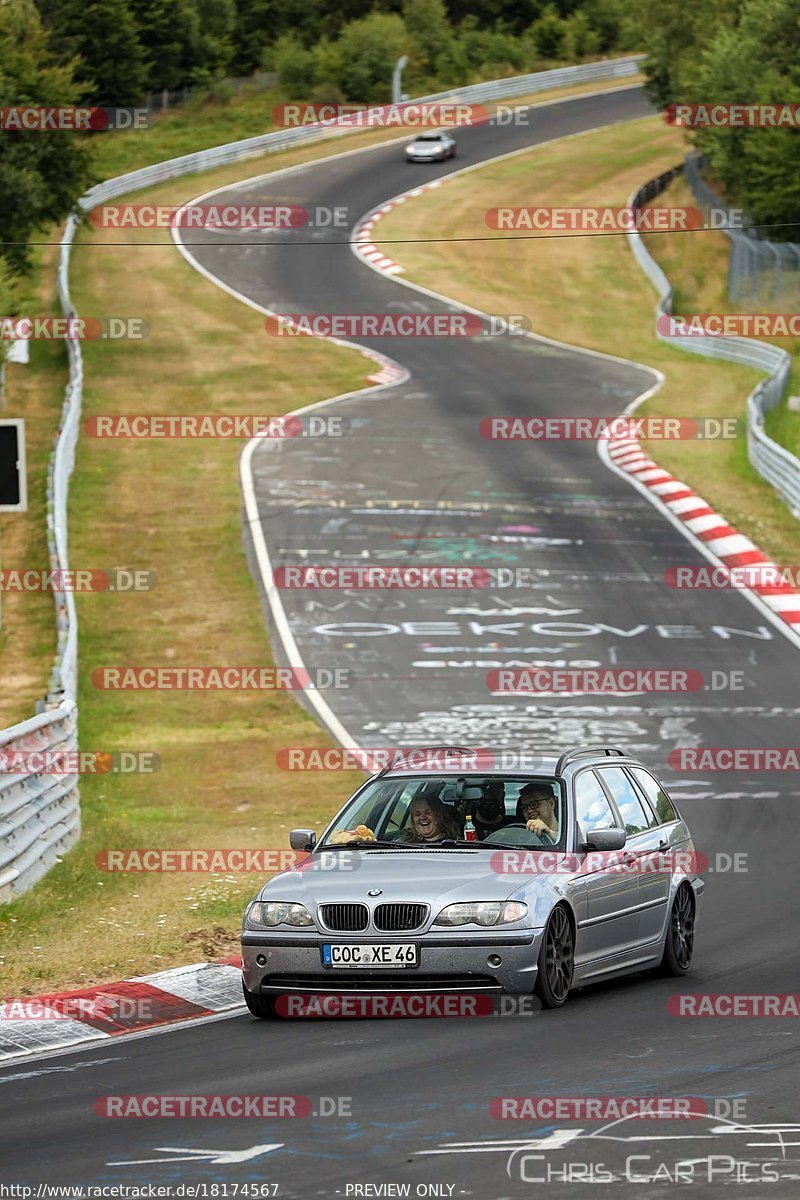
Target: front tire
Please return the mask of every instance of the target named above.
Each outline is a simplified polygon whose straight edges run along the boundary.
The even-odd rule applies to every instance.
[[[276,1015],[275,1002],[274,998],[249,991],[243,983],[242,986],[244,999],[247,1007],[251,1014],[255,1017],[262,1020],[275,1019]]]
[[[677,890],[670,913],[661,963],[659,969],[660,974],[670,977],[687,975],[691,965],[694,941],[695,909],[693,892],[689,884],[683,883]]]
[[[563,905],[558,905],[549,915],[540,950],[535,991],[545,1008],[559,1008],[567,1001],[574,973],[574,935],[568,914]]]

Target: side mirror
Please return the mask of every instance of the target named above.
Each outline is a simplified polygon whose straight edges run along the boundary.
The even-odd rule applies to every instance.
[[[620,850],[625,846],[627,839],[627,834],[625,830],[616,828],[594,830],[589,834],[583,844],[583,849],[590,851],[599,851],[603,852]]]
[[[316,834],[314,830],[310,829],[295,829],[290,832],[289,838],[290,846],[293,850],[304,852],[310,852],[314,847],[316,843]]]

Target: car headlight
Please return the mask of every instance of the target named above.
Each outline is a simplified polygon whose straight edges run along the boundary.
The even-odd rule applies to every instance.
[[[300,903],[278,902],[263,902],[255,901],[246,913],[246,925],[257,928],[269,928],[283,924],[293,926],[309,926],[313,924],[313,920],[305,905]]]
[[[434,925],[458,926],[472,923],[484,926],[493,926],[520,921],[527,913],[527,905],[521,902],[507,901],[492,901],[490,902],[479,902],[457,903],[446,906],[435,919]]]

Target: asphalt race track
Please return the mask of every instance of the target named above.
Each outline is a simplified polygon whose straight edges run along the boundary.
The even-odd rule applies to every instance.
[[[9,1175],[23,1183],[277,1183],[279,1197],[404,1194],[354,1190],[356,1185],[410,1184],[410,1196],[586,1195],[577,1170],[621,1176],[631,1155],[635,1182],[606,1182],[608,1193],[655,1197],[694,1178],[691,1195],[711,1196],[736,1183],[735,1195],[795,1196],[800,1172],[796,1039],[790,1019],[680,1019],[667,1014],[673,993],[792,993],[798,980],[797,908],[798,784],[787,775],[681,775],[667,769],[668,752],[678,746],[792,746],[798,738],[797,647],[742,592],[671,592],[662,581],[666,567],[706,561],[646,499],[604,465],[592,442],[491,442],[479,437],[478,422],[489,415],[614,415],[654,382],[648,370],[531,339],[505,336],[458,340],[371,339],[363,342],[407,369],[407,381],[342,399],[319,412],[345,418],[343,436],[261,444],[251,460],[260,524],[273,566],[365,562],[528,568],[528,586],[468,592],[282,592],[286,620],[307,668],[347,667],[351,685],[323,696],[354,746],[445,742],[515,748],[582,742],[619,742],[663,772],[713,868],[718,854],[747,853],[746,872],[710,871],[692,973],[683,981],[632,978],[577,993],[555,1014],[461,1020],[258,1023],[245,1014],[6,1067],[0,1071],[0,1152]],[[454,164],[407,166],[399,142],[229,188],[214,199],[346,206],[351,228],[363,214],[420,181],[533,144],[646,114],[641,92],[629,89],[543,107],[526,126],[461,130]],[[185,234],[187,252],[209,273],[256,304],[278,312],[443,312],[447,307],[368,269],[353,254],[342,231],[322,231],[306,245],[292,231],[263,238]],[[519,662],[667,667],[743,673],[743,687],[658,697],[555,697],[542,704],[489,692],[488,667]],[[349,1099],[350,1114],[278,1120],[113,1120],[96,1115],[93,1105],[102,1095],[165,1093],[298,1094]],[[611,1128],[574,1121],[497,1121],[487,1111],[494,1096],[559,1095],[696,1097],[717,1111],[693,1121],[628,1121]],[[724,1121],[736,1099],[744,1102],[745,1127]],[[250,1158],[224,1158],[257,1147]]]

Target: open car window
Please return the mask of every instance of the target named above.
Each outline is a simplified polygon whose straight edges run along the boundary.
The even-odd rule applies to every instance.
[[[381,849],[388,844],[420,848],[452,848],[453,843],[489,849],[498,845],[527,848],[563,846],[566,832],[565,808],[560,783],[551,777],[466,775],[460,776],[414,776],[377,779],[366,785],[344,808],[319,844],[320,849],[334,845],[355,843],[367,850],[372,841]],[[537,831],[526,828],[526,820],[538,819]]]

